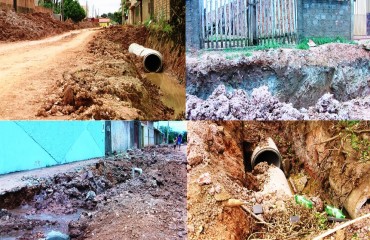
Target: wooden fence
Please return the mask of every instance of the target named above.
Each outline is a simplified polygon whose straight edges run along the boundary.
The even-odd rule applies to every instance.
[[[35,12],[52,13],[54,12],[50,9],[44,7],[38,6],[35,5],[35,0],[15,0],[17,1],[11,0],[0,0],[0,8],[3,9],[7,10],[16,9],[17,12],[24,12],[22,13],[31,12]],[[14,7],[14,3],[16,2],[16,7]]]
[[[203,40],[202,44],[203,48],[223,48],[244,47],[254,45],[272,43],[270,42],[292,43],[296,41],[297,29],[297,0],[204,0],[204,8],[202,12],[201,20]]]

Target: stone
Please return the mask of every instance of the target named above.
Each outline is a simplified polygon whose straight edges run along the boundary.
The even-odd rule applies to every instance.
[[[291,224],[292,223],[296,223],[300,221],[300,216],[291,216],[290,219]]]
[[[46,240],[69,240],[70,238],[69,236],[60,232],[56,231],[52,231],[48,233],[46,237]]]
[[[253,208],[253,213],[258,214],[262,214],[263,213],[263,209],[262,205],[258,204],[256,205],[254,205]]]
[[[199,185],[208,185],[212,183],[210,176],[210,175],[207,171],[207,173],[202,174],[198,179],[197,181]]]
[[[95,196],[96,198],[96,193],[93,191],[89,191],[86,196],[85,200],[94,200]]]

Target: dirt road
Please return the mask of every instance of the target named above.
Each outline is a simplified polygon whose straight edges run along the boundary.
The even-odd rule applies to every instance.
[[[37,111],[40,108],[42,101],[46,96],[46,89],[50,87],[56,81],[61,78],[64,72],[78,66],[79,62],[86,51],[87,44],[98,31],[95,29],[85,29],[71,32],[38,41],[34,41],[0,44],[0,119],[35,119]]]

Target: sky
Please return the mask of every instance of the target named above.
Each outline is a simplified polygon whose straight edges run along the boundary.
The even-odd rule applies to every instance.
[[[96,14],[102,15],[103,13],[116,12],[120,7],[121,0],[79,0],[80,4],[82,5],[86,5],[86,1],[89,7],[89,17],[92,17],[93,13],[93,6],[96,11]]]
[[[169,121],[169,125],[174,131],[176,131],[180,132],[187,131],[187,121]],[[168,122],[168,121],[159,121],[154,123],[154,127],[165,126],[167,126]]]

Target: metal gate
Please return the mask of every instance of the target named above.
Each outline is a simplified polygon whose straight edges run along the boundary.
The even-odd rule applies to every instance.
[[[203,9],[201,18],[202,34],[202,44],[203,48],[225,48],[244,47],[253,45],[264,44],[272,42],[289,43],[295,43],[297,34],[297,0],[199,0],[203,2]]]
[[[357,36],[363,36],[370,35],[370,0],[358,0],[354,2],[354,35]]]

